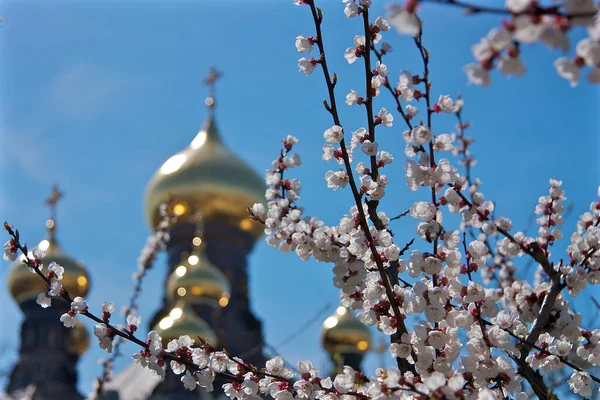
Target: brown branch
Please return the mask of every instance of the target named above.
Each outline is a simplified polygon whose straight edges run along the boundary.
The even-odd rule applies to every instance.
[[[537,350],[547,355],[553,355],[557,357],[561,362],[571,368],[580,372],[584,372],[583,369],[574,364],[566,358],[555,354],[549,353],[547,349],[544,349],[534,343],[528,343],[532,348]],[[511,331],[505,328],[499,327],[501,329],[506,332],[512,337],[520,342],[520,343],[524,343],[524,339],[522,339]],[[481,317],[481,320],[487,325],[491,326],[495,326],[493,323],[485,319],[486,318]],[[591,379],[596,382],[600,383],[600,378],[590,374]],[[455,308],[457,306],[451,305]]]
[[[521,338],[520,337],[508,329],[499,326],[484,318],[479,315],[474,316],[486,325],[491,326],[498,326],[498,328],[508,333],[512,337],[522,343],[526,340]],[[564,364],[575,370],[580,372],[584,372],[583,369],[574,364],[566,358],[558,355],[552,354],[555,356]],[[544,354],[551,355],[548,350],[541,347],[535,344],[535,343],[528,343],[532,348],[543,353]],[[600,383],[600,378],[590,374],[592,380],[596,382]],[[452,303],[449,303],[449,306],[456,309],[460,309],[462,307]],[[403,280],[401,281],[408,287],[412,287],[413,285]],[[520,359],[515,357],[515,360],[519,365],[524,364],[518,360]],[[527,367],[532,370],[530,366],[524,363]],[[541,385],[537,385],[541,387]]]
[[[546,254],[535,241],[530,247],[525,247],[520,243],[509,233],[505,230],[496,226],[498,231],[514,243],[520,246],[520,248],[542,266],[552,281],[552,285],[550,290],[544,299],[540,313],[536,319],[530,332],[523,344],[520,356],[520,365],[525,362],[527,356],[537,341],[543,329],[547,324],[550,317],[550,313],[554,306],[556,300],[561,291],[567,285],[563,285],[560,280],[560,274],[554,270],[553,266],[548,259]],[[545,386],[543,379],[540,375],[539,378],[540,382],[528,381],[535,390],[536,386],[539,389]],[[466,204],[472,208],[472,203],[463,195],[461,191],[455,189],[457,193]],[[533,377],[524,367],[519,367],[526,372],[524,375],[525,379]],[[490,220],[488,216],[477,211],[478,215],[485,220]]]
[[[540,400],[545,400],[549,399],[548,392],[549,394],[549,390],[543,379],[543,378],[539,372],[534,370],[528,363],[518,357],[514,356],[507,352],[510,358],[517,364],[518,368],[518,373],[525,378],[530,385],[534,392]]]
[[[555,5],[544,7],[538,5],[534,7],[518,13],[514,13],[505,8],[482,6],[459,0],[420,0],[421,4],[427,2],[457,7],[465,10],[466,13],[470,15],[477,14],[491,14],[512,16],[529,15],[533,15],[540,16],[545,15],[558,16],[570,19],[585,17],[593,17],[597,12],[582,12],[569,14],[560,11],[560,5]]]
[[[138,310],[138,299],[141,292],[144,279],[148,270],[152,268],[158,252],[162,250],[162,244],[155,245],[150,253],[146,255],[143,250],[140,257],[139,266],[141,270],[139,275],[136,279],[132,295],[130,296],[129,303],[124,316],[124,324],[126,323],[127,315],[133,310]],[[107,360],[103,361],[102,366],[102,372],[100,376],[96,378],[97,385],[95,392],[96,398],[101,398],[104,393],[104,385],[110,378],[110,374],[116,360],[121,354],[119,350],[121,345],[125,340],[119,337],[113,347],[111,357]],[[166,211],[157,228],[159,233],[166,234],[176,221],[177,216]],[[168,207],[170,200],[163,204]],[[150,238],[156,235],[156,231]]]
[[[458,123],[458,137],[460,141],[463,148],[460,151],[463,156],[463,160],[465,169],[465,175],[467,182],[470,187],[472,183],[471,172],[471,159],[469,155],[469,147],[468,147],[470,143],[466,137],[464,132],[467,126],[463,121],[462,116],[462,110],[458,109],[455,113]],[[459,95],[457,95],[457,99],[460,99]]]
[[[550,320],[550,313],[554,307],[555,303],[563,288],[565,288],[567,284],[561,283],[560,277],[556,273],[552,278],[552,285],[550,290],[545,297],[540,311],[521,349],[521,354],[520,356],[521,360],[525,360],[532,348],[531,343],[535,343]]]
[[[365,37],[365,49],[363,55],[365,70],[366,91],[365,98],[365,106],[367,113],[369,140],[373,143],[375,143],[375,124],[373,110],[373,98],[372,78],[373,76],[371,63],[370,59],[372,42],[371,37],[371,33],[369,21],[369,12],[368,7],[364,6],[362,14],[363,16],[363,25]],[[378,168],[376,155],[370,156],[371,174],[373,181],[376,181],[378,176]]]
[[[41,265],[41,260],[29,258],[26,246],[22,245],[19,240],[19,231],[13,231],[11,226],[5,221],[4,228],[14,240],[15,247],[21,251],[24,257],[23,263],[34,270],[46,283],[50,289],[51,280],[42,273],[38,265]],[[147,350],[150,345],[135,337],[133,333],[128,331],[121,331],[106,320],[100,318],[92,313],[87,309],[78,313],[98,323],[105,324],[114,334],[132,342]],[[282,382],[287,382],[291,387],[295,382],[291,379],[284,378],[267,372],[247,363],[238,361],[224,349],[223,352],[232,360],[240,365],[242,369],[252,372],[258,376],[269,377]],[[170,353],[167,353],[163,350],[159,357],[185,365],[188,370],[195,372],[201,372],[209,367],[200,368],[190,360]],[[244,379],[243,374],[234,375],[227,373],[215,372],[215,376],[219,377],[231,382],[237,382],[241,383]],[[428,395],[418,390],[412,384],[405,382],[406,387],[399,386],[388,389],[391,391],[409,391],[424,396]],[[369,396],[356,392],[348,392],[347,395],[365,400],[369,399]],[[71,303],[72,301],[68,291],[65,289],[61,291],[60,297]],[[320,390],[330,393],[337,393],[335,388],[327,389],[320,386],[315,390]],[[201,347],[206,351],[215,351],[208,344],[204,343]],[[290,389],[293,395],[296,392],[292,389]]]
[[[354,180],[353,173],[344,139],[342,139],[340,143],[344,164],[359,217],[360,225],[365,235],[368,245],[378,269],[387,296],[398,324],[398,330],[402,333],[407,333],[408,331],[404,322],[404,317],[401,312],[381,258],[374,243],[362,205],[361,195]],[[328,68],[323,41],[323,37],[321,29],[321,24],[323,16],[321,10],[316,7],[313,0],[308,0],[316,30],[316,42],[320,52],[320,62],[328,90],[330,106],[326,108],[332,116],[334,123],[342,127],[338,113],[334,90],[337,77],[331,78]],[[397,358],[398,366],[403,372],[409,371],[416,373],[414,365],[410,364],[404,359]]]
[[[405,113],[400,100],[400,96],[398,92],[391,86],[387,78],[384,85],[388,90],[394,99],[396,104],[396,108],[399,112],[403,118],[409,130],[413,129],[412,122],[411,124],[410,119]],[[377,50],[373,44],[372,46],[372,50],[375,55],[381,63],[383,58],[383,53]]]
[[[426,101],[427,111],[427,126],[431,134],[431,139],[429,143],[429,150],[430,166],[432,169],[436,167],[435,159],[434,140],[432,125],[432,115],[434,111],[431,105],[431,83],[429,80],[429,53],[423,45],[422,39],[423,29],[421,29],[416,37],[414,37],[414,41],[419,51],[423,65],[423,77],[421,80],[425,85],[425,92],[424,96]],[[431,192],[431,203],[437,208],[438,206],[436,198],[436,183],[433,183],[430,188]],[[439,235],[438,233],[433,241],[433,255],[436,256],[438,252]],[[438,275],[434,274],[432,279],[434,287],[438,285]],[[437,215],[434,215],[433,220],[437,222]]]
[[[531,257],[542,266],[545,272],[551,277],[558,273],[553,268],[552,264],[543,250],[534,242],[528,248],[519,242],[507,231],[502,228],[495,225],[497,231],[514,243],[517,244],[522,251]],[[473,204],[466,198],[460,189],[452,186],[456,192],[466,205],[472,208]],[[487,221],[493,222],[488,216],[476,210],[478,216]]]
[[[390,221],[397,220],[409,214],[410,213],[410,209],[407,209],[407,210],[400,214],[396,216],[391,218]]]

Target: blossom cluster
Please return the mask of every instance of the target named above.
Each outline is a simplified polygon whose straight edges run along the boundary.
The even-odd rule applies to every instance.
[[[555,371],[573,365],[567,360],[576,358],[576,348],[593,348],[597,342],[588,343],[581,328],[582,316],[572,311],[561,291],[566,286],[571,294],[597,279],[596,248],[597,243],[596,206],[584,218],[589,222],[573,238],[568,255],[577,262],[553,264],[549,247],[562,236],[561,230],[564,195],[559,181],[550,180],[550,195],[541,197],[537,208],[539,228],[537,237],[528,237],[524,232],[512,232],[512,220],[494,214],[495,206],[479,189],[480,182],[468,174],[475,160],[467,154],[470,141],[462,133],[465,124],[460,123],[459,133],[433,133],[430,118],[435,113],[457,114],[460,118],[463,101],[443,94],[431,107],[431,90],[427,67],[428,58],[419,36],[415,41],[425,64],[423,75],[402,71],[397,88],[391,91],[409,129],[404,131],[407,187],[414,191],[424,188],[431,192],[431,201],[416,201],[407,213],[419,221],[415,232],[425,242],[433,244],[433,252],[413,249],[407,259],[402,259],[389,226],[390,219],[371,203],[384,197],[387,178],[377,170],[395,159],[375,142],[374,128],[378,121],[368,121],[369,127],[352,131],[348,147],[338,116],[326,106],[337,123],[324,132],[323,160],[336,160],[343,168],[325,173],[326,186],[334,190],[350,186],[357,203],[335,226],[328,226],[316,217],[305,217],[296,197],[289,199],[276,185],[267,192],[280,194],[270,200],[264,215],[268,243],[284,251],[294,251],[304,260],[310,257],[334,264],[334,286],[341,288],[341,303],[359,312],[360,321],[389,335],[401,333],[401,341],[391,341],[391,357],[408,359],[421,379],[426,381],[438,372],[448,378],[457,371],[469,371],[469,379],[463,386],[480,395],[495,382],[500,390],[517,396],[524,378],[515,372],[517,367]],[[381,61],[390,48],[375,53],[379,60],[375,68],[370,67],[365,55],[387,29],[377,29],[376,39],[372,33],[375,26],[395,27],[401,33],[420,36],[422,25],[416,13],[418,1],[409,1],[404,5],[392,7],[388,19],[366,25],[364,35],[356,35],[352,46],[343,53],[350,65],[365,57],[368,91],[363,95],[354,90],[346,95],[346,105],[372,107],[381,86],[389,86],[390,68]],[[524,9],[511,11],[519,29],[506,23],[473,48],[481,64],[467,68],[471,79],[488,85],[490,68],[497,59],[503,73],[520,75],[525,71],[518,57],[518,40],[540,27],[530,16],[537,4],[529,1],[509,2],[509,8],[524,5]],[[535,285],[515,279],[515,258],[530,257],[539,265]],[[581,395],[589,390],[589,374],[575,367],[570,383],[572,390]],[[370,2],[345,1],[345,16],[368,18]],[[473,275],[480,269],[487,276],[491,270],[498,281],[498,288],[484,288]],[[411,102],[426,98],[428,123],[411,124],[420,110]],[[463,156],[468,175],[462,175],[449,158],[438,158],[436,152]],[[445,210],[460,215],[462,221],[459,230],[444,226],[442,215]],[[379,266],[405,277],[396,285],[387,281]],[[421,318],[408,332],[401,320],[412,313]],[[360,146],[371,163],[356,162],[353,151]],[[581,13],[584,1],[576,5],[564,5],[569,13]],[[480,232],[469,243],[461,232]],[[276,169],[267,171],[267,184],[272,184],[268,177],[282,172]],[[360,175],[355,192],[352,171]],[[467,331],[468,342],[464,343],[460,330]],[[318,59],[325,70],[325,54]],[[587,51],[594,53],[595,45],[590,44]],[[493,350],[502,350],[504,357]],[[318,48],[323,48],[321,36]]]
[[[440,214],[435,204],[416,201],[409,214],[420,221],[417,231],[425,241],[432,241],[435,235],[441,239],[438,256],[413,250],[408,260],[398,259],[398,247],[387,230],[378,231],[371,225],[370,232],[387,269],[394,265],[397,271],[418,279],[413,285],[393,286],[395,298],[404,315],[424,314],[425,319],[401,336],[401,342],[390,344],[390,356],[407,359],[416,366],[421,378],[428,382],[439,374],[447,377],[449,386],[457,378],[454,372],[464,370],[473,375],[469,384],[481,390],[502,375],[504,389],[520,394],[522,379],[509,359],[492,355],[494,347],[516,357],[519,353],[518,346],[526,340],[530,324],[535,323],[551,285],[545,281],[534,288],[525,282],[517,282],[503,290],[486,288],[470,279],[470,275],[486,264],[489,251],[482,240],[468,242],[465,263],[459,250],[461,240],[457,230],[445,231],[435,219]],[[294,251],[303,259],[314,257],[319,261],[334,262],[334,285],[341,289],[341,303],[357,311],[361,321],[390,335],[397,332],[398,324],[358,220],[359,216],[354,207],[336,226],[329,227],[315,217],[302,217],[303,211],[298,205],[300,184],[295,180],[292,201],[286,197],[285,187],[293,187],[280,175],[291,166],[283,162],[298,139],[287,136],[282,156],[273,162],[276,169],[267,171],[266,179],[272,186],[268,191],[271,195],[267,210],[259,203],[252,208],[255,219],[264,219],[268,243],[284,251]],[[584,342],[580,327],[581,315],[570,311],[568,302],[559,296],[552,310],[555,320],[539,339],[540,350],[528,356],[526,361],[536,368],[551,371],[564,368],[561,358],[568,357],[579,341],[584,349],[596,348],[598,341]],[[501,216],[491,222],[484,219],[493,209],[493,203],[484,201],[483,193],[472,193],[473,204],[466,204],[459,195],[460,189],[453,185],[441,193],[439,205],[447,206],[452,212],[461,214],[464,222],[492,235],[512,230],[512,222]],[[507,256],[524,255],[523,246],[536,240],[516,234],[518,242],[506,238],[499,241]],[[555,219],[559,218],[560,202],[564,197],[557,181],[551,180],[552,208],[546,208]],[[459,330],[467,330],[469,340],[466,344],[460,340]],[[379,217],[386,227],[390,219],[380,212]],[[545,345],[556,337],[557,344],[552,347]],[[434,229],[422,228],[427,223],[436,224]],[[469,275],[469,281],[465,286],[460,279]],[[482,327],[481,321],[489,321],[491,327]],[[460,357],[465,350],[469,351],[470,357]],[[431,280],[433,276],[439,276],[437,285]],[[433,184],[441,189],[449,184]],[[335,129],[325,137],[335,136]],[[440,387],[448,391],[445,381]]]
[[[198,385],[212,392],[214,379],[218,376],[231,382],[223,385],[224,393],[232,399],[259,399],[268,394],[277,399],[308,398],[320,398],[337,399],[347,393],[353,393],[355,374],[349,372],[351,367],[344,367],[344,373],[336,375],[335,379],[318,377],[318,372],[308,360],[299,362],[300,379],[294,381],[295,373],[283,363],[283,359],[279,356],[267,361],[264,369],[260,369],[224,351],[216,351],[203,341],[200,346],[194,347],[195,341],[188,336],[182,336],[169,342],[165,349],[161,336],[155,331],[150,331],[145,342],[134,337],[142,318],[132,315],[127,316],[128,327],[121,329],[111,325],[110,318],[115,309],[114,303],[106,302],[102,304],[100,318],[91,312],[84,297],[76,297],[70,301],[70,310],[59,318],[68,329],[75,326],[77,313],[98,322],[94,328],[94,334],[98,338],[100,347],[111,353],[113,339],[118,336],[142,346],[142,351],[133,355],[133,360],[140,365],[148,368],[160,376],[164,376],[168,364],[175,375],[182,374],[181,381],[185,388],[193,391]],[[9,225],[5,223],[5,228],[12,237],[4,247],[6,257],[16,259],[15,253],[20,250],[23,254],[25,264],[34,270],[50,286],[50,280],[40,272],[43,268],[43,252],[28,252],[26,247],[20,244],[18,231],[13,231]],[[402,381],[404,386],[392,390],[414,390],[415,386]],[[70,299],[68,292],[63,290],[60,295],[66,300]],[[48,275],[56,274],[60,270],[56,265]],[[366,387],[361,393],[367,391]]]
[[[195,340],[187,336],[182,336],[169,342],[166,349],[161,348],[162,339],[155,330],[148,334],[148,348],[135,355],[134,360],[140,365],[149,368],[160,376],[164,376],[167,364],[176,375],[181,375],[180,380],[186,389],[191,390],[200,387],[212,393],[216,377],[230,380],[222,386],[225,395],[232,399],[240,399],[257,400],[267,395],[277,400],[308,399],[318,399],[337,400],[358,397],[376,397],[410,392],[425,394],[438,390],[446,384],[447,379],[440,374],[435,381],[422,382],[418,379],[403,376],[397,368],[377,369],[375,377],[370,378],[348,366],[341,367],[341,372],[332,377],[322,377],[310,361],[299,361],[296,366],[297,373],[286,364],[280,355],[266,361],[264,368],[260,369],[225,351],[214,350],[205,344],[195,345]],[[450,379],[455,390],[465,382],[460,374]],[[171,355],[178,356],[176,360],[167,361]]]
[[[544,374],[564,370],[572,373],[567,385],[574,394],[591,397],[593,381],[600,382],[589,370],[600,363],[600,329],[584,329],[582,314],[574,312],[566,294],[577,296],[586,286],[600,283],[600,201],[592,202],[589,211],[581,216],[567,248],[568,262],[555,261],[555,242],[561,239],[565,197],[561,182],[552,178],[548,195],[540,197],[534,210],[539,227],[535,237],[514,229],[511,219],[496,215],[494,202],[486,198],[470,168],[475,165],[460,115],[465,102],[441,93],[435,103],[429,76],[428,53],[421,40],[422,24],[416,13],[421,2],[414,0],[391,7],[388,18],[370,16],[371,0],[343,0],[345,17],[363,19],[362,30],[342,54],[349,64],[365,63],[365,90],[346,93],[345,102],[351,110],[364,109],[368,119],[354,130],[343,125],[334,100],[337,76],[329,74],[321,30],[323,15],[312,0],[294,0],[295,4],[309,6],[317,32],[309,36],[296,36],[295,47],[301,53],[320,52],[316,57],[298,59],[299,69],[308,76],[321,67],[330,97],[324,104],[334,122],[323,130],[322,160],[339,165],[324,173],[325,186],[335,191],[350,191],[355,203],[331,226],[318,217],[306,215],[300,203],[301,181],[287,175],[303,163],[295,150],[299,139],[289,134],[283,141],[283,149],[265,174],[267,205],[256,203],[249,210],[254,219],[263,223],[267,243],[278,250],[332,265],[333,285],[340,290],[340,303],[355,312],[361,322],[390,336],[389,353],[399,368],[378,369],[372,377],[344,365],[334,377],[321,376],[310,361],[299,361],[296,374],[279,356],[268,361],[262,369],[222,350],[214,349],[202,340],[181,336],[165,345],[159,333],[151,330],[143,341],[136,336],[142,318],[128,312],[125,328],[110,324],[115,305],[109,301],[102,305],[100,318],[92,314],[84,298],[71,299],[60,283],[65,270],[54,262],[43,275],[42,253],[37,249],[32,252],[20,245],[18,232],[4,226],[12,237],[4,246],[4,258],[14,260],[20,250],[27,266],[48,284],[48,290],[37,297],[41,307],[48,307],[52,297],[59,296],[70,302],[70,308],[60,319],[66,327],[74,327],[77,314],[93,319],[100,347],[111,353],[116,336],[141,346],[133,361],[163,377],[169,368],[189,391],[201,387],[211,392],[217,378],[227,381],[222,388],[229,399],[258,399],[267,395],[277,400],[306,399],[347,400],[351,398],[436,399],[527,399],[523,385],[526,380],[538,396],[548,394]],[[590,81],[596,81],[599,68],[598,21],[580,14],[597,12],[591,1],[566,1],[560,6],[548,9],[531,0],[506,0],[511,19],[472,48],[478,63],[467,66],[468,79],[487,86],[495,63],[503,74],[523,75],[524,67],[520,59],[520,43],[543,42],[554,48],[568,49],[566,31],[576,25],[589,26],[590,37],[577,44],[576,67],[591,66]],[[394,125],[395,117],[386,107],[374,107],[375,100],[380,101],[385,88],[390,92],[407,129],[403,129],[405,185],[410,191],[425,195],[401,215],[412,217],[418,242],[404,244],[392,230],[391,217],[378,208],[389,183],[385,173],[399,158],[381,147],[376,138]],[[382,60],[392,47],[382,40],[391,27],[413,37],[423,63],[423,71],[397,71],[398,82],[392,86],[393,69]],[[169,217],[161,207],[163,221],[140,258],[139,280],[168,239]],[[516,265],[525,257],[537,264],[533,282],[517,278]],[[458,116],[457,132],[436,132],[431,119]],[[575,83],[580,79],[569,61],[557,61],[558,72]],[[371,64],[372,53],[378,60]]]
[[[134,335],[142,318],[131,315],[127,318],[128,327],[120,330],[110,324],[110,318],[115,309],[114,303],[107,302],[102,305],[101,321],[94,328],[94,334],[98,338],[100,346],[110,352],[113,338],[118,335],[143,346],[141,351],[133,355],[133,360],[138,364],[151,370],[160,376],[164,376],[168,364],[173,373],[181,376],[181,382],[186,389],[193,390],[199,386],[208,391],[214,391],[213,383],[217,377],[230,381],[222,386],[225,393],[230,399],[248,399],[257,400],[268,394],[276,400],[307,399],[321,399],[336,400],[349,396],[364,396],[368,393],[373,395],[406,391],[418,393],[426,393],[441,386],[445,381],[442,376],[435,385],[425,384],[416,379],[407,379],[395,368],[377,371],[377,378],[368,379],[348,366],[344,366],[341,372],[333,378],[321,377],[310,361],[299,361],[297,366],[300,376],[296,379],[296,373],[284,363],[280,355],[267,361],[264,368],[260,369],[225,351],[215,350],[202,340],[199,346],[195,346],[195,340],[185,335],[170,341],[165,348],[161,336],[155,331],[150,331],[145,342],[140,341]],[[71,301],[70,310],[60,318],[67,328],[75,327],[76,315],[80,314],[95,320],[100,319],[90,312],[86,300],[80,296]],[[43,269],[42,254],[25,254],[26,265],[35,265],[38,271]],[[16,235],[8,243],[14,243],[17,249],[26,250],[20,244]],[[70,294],[63,292],[63,296],[68,299]],[[8,257],[12,252],[6,251]],[[290,137],[288,143],[294,140]],[[13,235],[12,229],[8,232]]]
[[[469,82],[489,87],[491,81],[490,72],[495,69],[505,76],[521,76],[525,74],[526,68],[520,56],[524,45],[540,42],[552,49],[567,53],[571,48],[569,33],[578,27],[586,28],[587,36],[580,40],[575,47],[574,57],[559,57],[554,63],[557,73],[570,82],[571,86],[576,86],[581,79],[582,69],[587,68],[587,80],[591,83],[600,83],[600,16],[598,4],[591,0],[564,0],[558,7],[555,3],[547,6],[536,0],[506,0],[505,9],[494,9],[495,13],[507,14],[511,17],[503,21],[500,27],[493,28],[488,34],[472,47],[472,53],[477,62],[466,65],[465,69]],[[388,17],[390,23],[400,34],[418,35],[422,28],[417,12],[420,4],[428,0],[409,0],[404,4],[397,4],[391,7]],[[485,7],[480,8],[475,4],[466,11],[482,13],[486,11]],[[453,1],[440,2],[455,6]]]
[[[169,205],[168,203],[164,203],[159,206],[159,222],[152,235],[147,238],[146,244],[143,248],[138,259],[138,274],[134,275],[135,280],[143,273],[141,272],[151,268],[157,254],[164,250],[170,239],[170,236],[168,231],[175,221],[177,217],[168,209]]]
[[[134,315],[138,308],[138,298],[141,292],[143,281],[147,271],[152,268],[158,254],[165,249],[170,239],[169,230],[177,220],[176,215],[169,210],[170,200],[161,204],[158,210],[160,218],[155,230],[148,238],[138,258],[138,270],[133,275],[135,287],[128,305],[122,308],[126,325],[131,333],[135,332],[141,321],[141,317]],[[123,341],[122,336],[115,342],[115,332],[105,324],[99,322],[94,329],[94,334],[98,339],[100,347],[113,355],[108,359],[98,360],[103,368],[102,373],[94,382],[94,392],[89,400],[101,398],[104,388],[104,384],[110,377],[116,360],[120,353],[119,348]],[[102,305],[102,318],[106,323],[115,309],[114,303],[107,302]]]
[[[561,265],[561,271],[565,276],[565,282],[571,294],[576,295],[589,284],[595,285],[600,283],[600,191],[599,188],[598,201],[590,203],[589,211],[581,215],[577,225],[577,231],[572,234],[570,238],[570,244],[567,249],[570,259],[570,263]]]

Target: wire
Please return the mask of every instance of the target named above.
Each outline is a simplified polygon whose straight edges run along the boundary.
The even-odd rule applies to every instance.
[[[276,347],[280,348],[287,345],[301,335],[317,321],[323,321],[323,314],[328,314],[333,306],[333,301],[329,301],[307,320],[295,331],[282,340]],[[281,356],[279,352],[274,347],[263,340],[262,343],[247,351],[239,357],[243,359],[254,355],[260,352],[262,347],[268,348],[277,355]]]

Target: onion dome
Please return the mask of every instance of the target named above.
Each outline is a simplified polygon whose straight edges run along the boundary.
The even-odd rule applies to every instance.
[[[146,218],[151,228],[155,229],[159,221],[159,211],[160,205],[170,200],[173,213],[179,216],[179,223],[184,224],[201,208],[205,217],[225,222],[250,233],[257,239],[263,234],[264,228],[261,224],[249,219],[248,209],[255,203],[265,203],[265,182],[249,165],[226,148],[219,135],[212,109],[210,107],[208,119],[187,148],[170,157],[156,172],[147,187],[145,198],[145,208]],[[214,101],[209,97],[206,103],[212,106]]]
[[[90,341],[89,335],[85,327],[81,321],[78,320],[73,328],[69,330],[68,344],[67,344],[69,352],[76,354],[80,356],[86,352],[89,347]]]
[[[167,343],[172,340],[177,339],[183,335],[187,335],[196,341],[198,345],[198,336],[207,341],[213,348],[217,343],[217,335],[207,322],[201,319],[188,304],[184,302],[180,302],[170,311],[169,315],[163,318],[154,328],[163,339],[163,343]]]
[[[187,262],[177,266],[167,281],[167,296],[170,301],[176,301],[181,300],[191,304],[198,304],[200,303],[224,307],[228,304],[231,291],[231,285],[225,274],[212,264],[205,255],[203,251],[197,254],[193,254],[188,257]]]
[[[89,276],[83,264],[77,261],[62,251],[56,239],[56,205],[63,195],[55,184],[50,196],[45,202],[50,208],[50,213],[51,217],[45,222],[49,232],[48,238],[41,241],[36,248],[45,252],[45,256],[41,259],[46,270],[50,263],[55,262],[64,268],[63,278],[61,281],[62,286],[67,290],[72,298],[79,296],[85,296],[89,289]],[[32,273],[29,269],[23,262],[25,256],[21,255],[19,259],[14,262],[8,276],[7,281],[8,288],[10,293],[13,298],[18,303],[35,298],[41,293],[47,291],[47,285],[36,273]]]
[[[69,293],[72,298],[79,296],[85,297],[89,289],[89,276],[83,264],[77,261],[63,251],[58,244],[52,232],[49,238],[41,241],[37,247],[38,249],[45,250],[46,254],[42,259],[45,270],[51,262],[55,262],[64,268],[63,278],[60,282]],[[12,297],[19,303],[29,299],[34,299],[41,293],[47,291],[47,285],[36,273],[32,273],[29,269],[22,261],[24,257],[22,256],[14,262],[8,276],[7,282],[9,291]]]
[[[339,306],[333,314],[326,319],[323,324],[322,339],[323,346],[327,352],[331,354],[340,353],[365,353],[371,346],[371,333],[367,326],[359,321],[347,307]]]

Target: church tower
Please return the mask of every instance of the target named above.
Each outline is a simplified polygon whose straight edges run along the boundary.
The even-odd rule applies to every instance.
[[[214,84],[219,75],[214,69],[205,81],[211,90],[205,102],[208,108],[207,119],[188,147],[167,159],[154,175],[148,186],[145,198],[147,220],[152,230],[158,225],[160,205],[169,201],[172,212],[178,216],[177,222],[170,230],[170,240],[167,247],[168,265],[162,306],[153,319],[150,327],[158,330],[164,340],[176,338],[181,334],[187,334],[193,338],[199,335],[217,348],[225,348],[233,354],[242,354],[253,348],[253,354],[246,360],[259,366],[263,363],[261,322],[254,316],[249,304],[247,259],[256,241],[263,235],[263,225],[249,219],[248,208],[258,202],[264,202],[265,185],[263,179],[248,165],[225,146],[218,131],[215,114]],[[155,396],[182,391],[176,398],[188,398],[178,378],[169,371],[165,380],[155,390]],[[175,377],[176,385],[169,383]]]
[[[82,323],[78,321],[76,326],[71,329],[64,327],[59,317],[70,308],[70,304],[60,298],[52,298],[52,305],[45,310],[36,301],[39,295],[47,292],[46,284],[37,274],[30,272],[27,266],[22,264],[22,256],[12,265],[7,281],[9,292],[24,314],[24,320],[21,327],[21,340],[18,360],[11,373],[6,391],[9,395],[14,395],[25,390],[29,392],[33,391],[32,400],[75,399],[84,399],[77,391],[77,378],[76,365],[79,358],[87,349],[89,344],[89,337]],[[64,268],[64,278],[60,281],[72,298],[86,295],[89,289],[89,277],[84,266],[64,252],[59,245],[56,235],[56,204],[62,195],[55,186],[51,197],[45,202],[51,207],[51,217],[46,223],[49,236],[38,244],[37,248],[46,252],[42,259],[45,273],[50,262],[55,262]]]
[[[359,321],[354,315],[351,310],[343,306],[339,306],[334,313],[323,322],[322,337],[322,345],[329,355],[332,365],[331,372],[331,376],[341,372],[341,367],[347,365],[351,367],[356,371],[361,371],[361,363],[365,353],[371,348],[371,333],[368,327]]]

